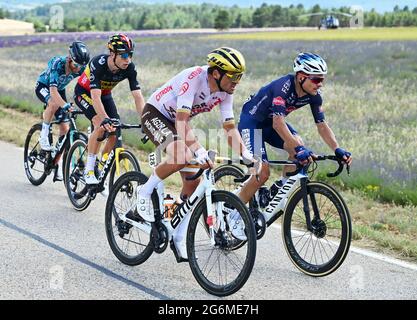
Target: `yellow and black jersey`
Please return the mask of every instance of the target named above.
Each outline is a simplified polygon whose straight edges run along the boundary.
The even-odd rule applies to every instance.
[[[117,84],[125,79],[129,79],[130,91],[140,90],[140,86],[137,77],[137,72],[134,63],[131,63],[126,70],[120,70],[115,73],[111,72],[108,66],[107,60],[109,55],[103,54],[93,58],[89,63],[83,73],[78,80],[78,84],[88,92],[92,89],[102,89],[102,95],[106,95],[111,94],[111,91]]]

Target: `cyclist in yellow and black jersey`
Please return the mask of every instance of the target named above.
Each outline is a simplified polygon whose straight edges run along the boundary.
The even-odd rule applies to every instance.
[[[121,81],[128,79],[132,95],[134,99],[137,112],[141,115],[145,103],[137,77],[136,67],[132,62],[132,58],[134,50],[134,44],[130,38],[122,34],[118,34],[111,37],[108,43],[110,53],[97,56],[92,59],[81,76],[75,88],[74,99],[77,105],[81,108],[88,119],[92,121],[94,128],[88,143],[88,158],[85,173],[85,180],[87,184],[98,184],[98,181],[94,174],[94,168],[97,155],[101,144],[96,140],[103,135],[105,131],[112,132],[116,129],[111,126],[110,118],[120,119],[119,115],[111,93],[112,89]],[[110,136],[104,148],[102,154],[108,154],[116,143],[116,136]]]

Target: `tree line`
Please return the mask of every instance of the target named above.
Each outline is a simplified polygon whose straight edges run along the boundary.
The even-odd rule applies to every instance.
[[[62,22],[56,30],[69,32],[78,31],[94,31],[160,29],[191,28],[214,28],[218,29],[264,27],[300,27],[304,26],[317,27],[320,23],[320,19],[330,12],[350,13],[350,8],[346,7],[327,9],[323,9],[318,4],[307,10],[302,4],[286,6],[263,4],[259,7],[242,8],[236,5],[228,7],[205,3],[200,5],[150,4],[138,4],[123,0],[102,0],[94,3],[94,8],[89,1],[80,1],[58,4],[62,9]],[[364,25],[380,27],[411,26],[417,26],[417,8],[411,9],[407,6],[403,8],[396,6],[392,12],[379,13],[374,10],[364,13]],[[54,27],[50,22],[57,13],[51,10],[52,5],[46,5],[30,10],[13,13],[13,18],[35,23],[35,29],[39,32],[48,30],[47,26],[51,25],[48,31],[53,31]],[[341,15],[335,15],[339,18],[341,26],[348,26],[351,18]],[[315,13],[322,13],[325,15],[309,15]]]
[[[10,17],[10,13],[8,11],[1,8],[0,9],[0,19],[10,18],[8,17]]]

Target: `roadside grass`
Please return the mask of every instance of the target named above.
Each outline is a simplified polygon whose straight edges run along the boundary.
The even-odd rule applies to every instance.
[[[231,34],[209,35],[200,38],[228,40],[247,40],[270,41],[355,41],[417,41],[417,27],[395,27],[393,28],[373,28],[351,29],[345,28],[330,30],[319,30],[287,31],[279,32],[260,32],[241,34]]]
[[[329,183],[336,187],[341,193],[347,204],[353,221],[353,245],[372,249],[406,260],[417,262],[417,206],[400,206],[388,203],[382,203],[370,198],[366,192],[356,189],[352,190],[336,183],[337,179],[332,179]],[[7,141],[23,147],[27,132],[32,125],[40,121],[40,118],[32,114],[20,112],[0,105],[0,140]],[[142,172],[148,176],[153,172],[147,163],[149,153],[138,149],[138,138],[134,136],[124,137],[125,144],[136,156],[140,162]],[[176,197],[182,185],[178,173],[166,179],[166,189]],[[316,177],[321,179],[321,173]],[[16,127],[16,123],[21,124]]]

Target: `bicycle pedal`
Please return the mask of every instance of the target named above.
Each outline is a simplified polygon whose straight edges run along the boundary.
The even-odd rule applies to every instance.
[[[173,252],[176,259],[177,263],[186,262],[190,261],[189,260],[181,257],[177,251],[176,247],[175,246],[174,242],[171,238],[170,243],[170,247]]]

